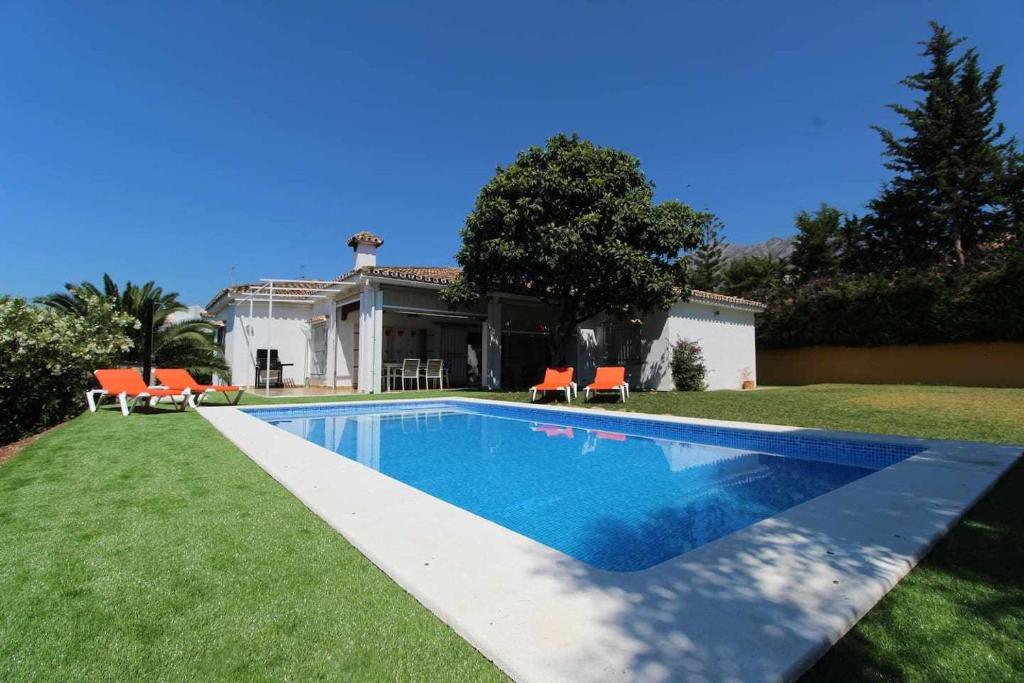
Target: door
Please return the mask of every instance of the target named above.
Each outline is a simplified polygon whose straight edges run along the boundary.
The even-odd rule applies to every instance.
[[[351,312],[344,318],[340,307],[336,320],[335,348],[336,356],[336,363],[335,370],[337,387],[355,387],[357,375],[358,353],[358,312]]]

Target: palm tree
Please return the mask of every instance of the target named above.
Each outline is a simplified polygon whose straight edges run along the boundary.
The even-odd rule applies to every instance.
[[[108,274],[104,274],[102,289],[91,282],[65,283],[65,292],[56,292],[37,299],[38,303],[75,315],[83,315],[89,304],[89,295],[99,296],[110,301],[120,311],[131,315],[141,322],[137,329],[129,330],[134,345],[120,361],[142,364],[145,332],[143,326],[149,301],[154,303],[153,322],[153,361],[156,366],[186,368],[196,376],[207,378],[215,373],[226,377],[228,369],[221,348],[216,342],[216,326],[208,321],[197,319],[173,320],[170,315],[187,311],[188,307],[178,300],[178,292],[166,292],[153,281],[149,281],[140,286],[128,281],[122,289]]]

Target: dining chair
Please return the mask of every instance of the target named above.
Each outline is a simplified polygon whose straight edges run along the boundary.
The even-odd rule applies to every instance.
[[[405,390],[407,380],[415,380],[417,390],[420,390],[420,374],[419,370],[421,361],[417,358],[406,358],[403,362],[401,376],[401,381],[402,389]]]
[[[438,389],[443,389],[443,359],[427,359],[425,369],[424,376],[426,388],[429,389],[431,380],[437,380],[438,385]]]

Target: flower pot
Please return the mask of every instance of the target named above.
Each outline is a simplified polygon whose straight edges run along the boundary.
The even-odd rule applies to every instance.
[[[755,382],[752,380],[744,380],[742,383],[742,390],[750,390],[755,388]]]

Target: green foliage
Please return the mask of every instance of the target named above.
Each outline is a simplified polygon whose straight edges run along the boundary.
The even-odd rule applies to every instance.
[[[894,275],[871,274],[796,287],[770,300],[768,310],[761,316],[757,332],[759,346],[767,348],[823,345],[840,346],[871,346],[966,341],[1018,341],[1024,339],[1024,255],[1015,250],[996,265],[986,268],[978,267],[955,273],[935,271],[902,271]]]
[[[958,326],[960,337],[984,341],[1024,341],[1024,253],[1019,240],[1012,247],[1003,251],[1002,256],[994,265],[983,264],[959,277],[962,283],[955,293],[956,308],[954,313]]]
[[[95,295],[84,294],[82,299],[87,305],[81,315],[64,315],[50,308],[32,306],[23,299],[0,297],[0,416],[0,444],[7,443],[56,424],[81,411],[84,404],[84,392],[94,386],[93,369],[109,366],[116,358],[128,352],[132,343],[130,335],[137,323],[132,317],[116,310],[114,306]]]
[[[705,379],[707,371],[701,348],[697,342],[688,340],[680,339],[672,346],[671,370],[674,386],[677,391],[704,391],[707,387]]]
[[[810,346],[816,345],[864,346],[929,342],[943,333],[942,323],[946,318],[944,308],[948,303],[942,278],[931,274],[912,273],[896,278],[876,275],[840,280],[822,285],[804,286],[789,292],[782,301],[774,301],[762,319],[758,332],[758,342],[763,347]]]
[[[798,231],[790,259],[795,278],[800,282],[835,275],[839,262],[843,217],[843,213],[838,209],[823,202],[816,212],[802,211],[796,215],[795,224]]]
[[[722,272],[725,261],[723,252],[726,244],[722,236],[724,229],[724,223],[718,218],[709,214],[702,230],[700,240],[696,248],[688,258],[689,274],[689,283],[692,288],[705,291],[716,292],[721,289],[723,282]]]
[[[1007,166],[1007,171],[1004,178],[1003,193],[1011,237],[1019,241],[1024,240],[1024,151],[1014,150],[1008,155]]]
[[[491,663],[236,448],[196,412],[157,408],[148,414],[123,418],[116,406],[107,404],[95,414],[85,414],[0,466],[0,681],[179,681],[254,683],[258,681],[408,681],[448,683],[509,681]]]
[[[797,216],[798,235],[792,257],[793,277],[774,287],[759,286],[752,264],[739,264],[731,286],[732,292],[766,301],[769,307],[759,319],[758,344],[764,347],[839,345],[861,346],[962,341],[1024,341],[1024,156],[995,120],[1001,67],[985,75],[973,48],[955,56],[960,41],[938,24],[932,24],[932,38],[924,44],[930,67],[902,82],[922,95],[913,107],[894,105],[910,132],[904,138],[878,128],[886,147],[887,168],[895,173],[863,218],[847,217],[825,204],[814,214],[803,212]],[[730,290],[728,269],[726,291]]]
[[[996,122],[996,94],[1000,86],[1001,66],[986,74],[980,69],[978,53],[971,47],[958,57],[953,53],[964,39],[954,38],[948,30],[933,22],[931,39],[922,44],[930,65],[926,71],[909,76],[901,82],[921,95],[912,107],[896,104],[890,107],[901,116],[910,133],[903,138],[881,127],[876,127],[886,147],[887,167],[896,174],[883,189],[881,196],[872,202],[868,225],[877,249],[876,268],[882,266],[895,270],[909,267],[917,268],[948,262],[962,266],[980,246],[1010,234],[1014,228],[1013,205],[1019,206],[1020,197],[1005,196],[1013,188],[1007,174],[1012,174],[1016,157],[1015,142],[1002,140],[1005,128]]]
[[[676,201],[653,203],[654,184],[641,172],[638,160],[628,153],[598,146],[575,135],[558,134],[547,141],[546,147],[531,147],[519,153],[512,165],[499,169],[480,192],[462,231],[462,245],[456,259],[464,270],[443,295],[450,305],[474,303],[490,292],[528,293],[547,303],[556,313],[556,325],[548,332],[553,361],[564,359],[565,343],[578,324],[602,312],[625,317],[670,306],[687,284],[685,268],[679,252],[696,246],[706,216]]]
[[[767,301],[785,284],[789,269],[788,261],[772,254],[739,257],[728,262],[722,272],[722,292],[730,295],[742,297],[758,301]]]
[[[121,289],[108,274],[104,274],[102,289],[87,281],[77,284],[65,283],[65,291],[38,298],[38,302],[58,311],[80,316],[87,314],[92,303],[99,299],[110,302],[117,310],[133,317],[140,324],[131,331],[133,346],[117,361],[141,365],[144,361],[144,323],[147,307],[151,301],[155,304],[154,314],[153,363],[159,367],[184,367],[198,378],[208,378],[215,373],[226,378],[228,369],[222,350],[215,342],[216,327],[208,321],[195,319],[172,321],[171,315],[187,312],[187,307],[179,301],[177,292],[166,293],[151,280],[140,286],[129,281]]]

